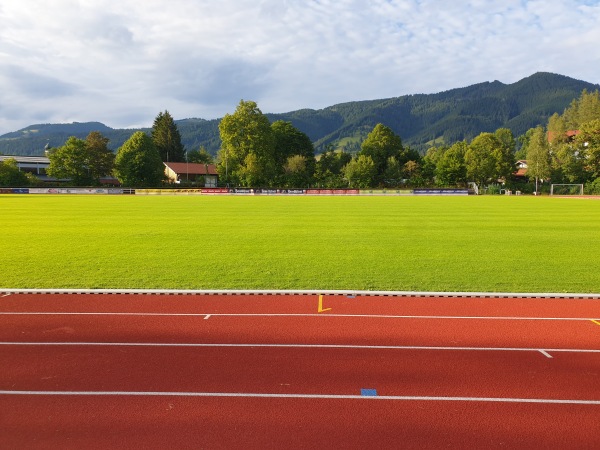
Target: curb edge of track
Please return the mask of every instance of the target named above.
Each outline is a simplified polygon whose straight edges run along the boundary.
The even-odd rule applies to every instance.
[[[267,289],[247,290],[224,289],[192,290],[166,289],[13,289],[0,287],[0,295],[17,294],[68,294],[141,295],[244,295],[248,296],[263,295],[325,295],[350,296],[407,297],[482,298],[545,298],[568,299],[600,299],[600,293],[506,293],[484,292],[437,292],[415,291],[380,291],[358,290],[271,290]]]

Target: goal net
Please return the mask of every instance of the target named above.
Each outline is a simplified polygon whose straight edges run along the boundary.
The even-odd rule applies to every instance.
[[[584,195],[584,184],[551,184],[551,188],[550,195]]]

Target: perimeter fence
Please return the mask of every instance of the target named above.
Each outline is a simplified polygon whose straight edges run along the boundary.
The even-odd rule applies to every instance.
[[[83,194],[92,195],[265,195],[302,196],[337,195],[354,196],[358,195],[377,196],[444,195],[471,195],[473,191],[466,189],[392,189],[386,190],[358,189],[262,189],[240,188],[211,188],[183,189],[142,189],[112,188],[0,188],[0,194],[70,194],[79,195]]]

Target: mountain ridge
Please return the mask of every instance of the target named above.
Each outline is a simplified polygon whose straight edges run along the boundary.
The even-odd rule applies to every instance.
[[[484,82],[431,94],[411,94],[392,98],[346,102],[316,110],[307,108],[285,113],[265,113],[270,121],[287,120],[310,137],[318,153],[329,147],[358,151],[360,144],[377,123],[382,123],[401,136],[404,143],[418,150],[424,151],[432,142],[452,143],[464,139],[471,139],[480,133],[504,127],[511,129],[515,137],[540,124],[545,125],[551,114],[560,113],[585,89],[589,91],[600,90],[600,85],[578,80],[562,75],[543,72],[539,72],[511,84],[505,84],[497,80]],[[0,153],[16,155],[41,155],[46,144],[59,147],[72,135],[83,139],[90,131],[99,131],[110,140],[109,147],[115,150],[137,130],[149,131],[151,127],[135,129],[114,129],[99,122],[75,123],[69,124],[38,124],[0,136]],[[218,127],[219,119],[188,118],[175,121],[181,134],[184,146],[189,150],[197,150],[201,145],[214,155],[220,146]]]

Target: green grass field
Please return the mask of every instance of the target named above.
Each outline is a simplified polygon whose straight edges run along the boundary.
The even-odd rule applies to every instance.
[[[311,197],[103,196],[0,195],[0,288],[146,288],[171,289],[316,289],[520,292],[561,292],[600,293],[600,201],[574,199],[519,197]]]

